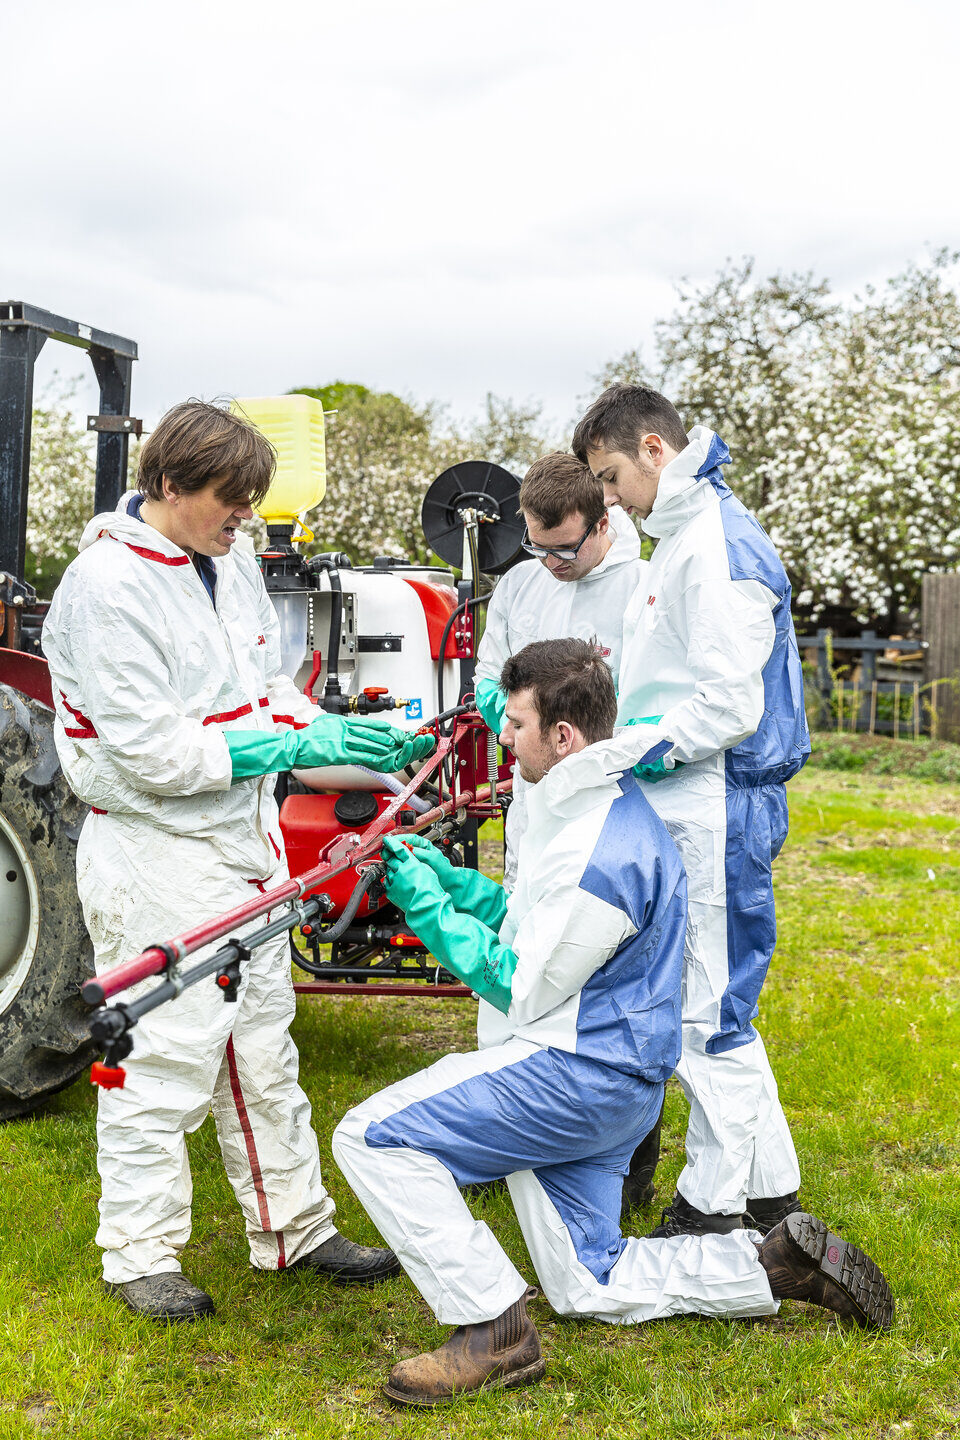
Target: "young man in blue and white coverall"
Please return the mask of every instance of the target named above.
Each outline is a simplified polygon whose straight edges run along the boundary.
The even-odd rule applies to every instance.
[[[42,632],[56,703],[55,744],[74,793],[91,806],[77,845],[77,883],[98,969],[108,968],[250,899],[288,876],[274,793],[275,772],[301,766],[358,762],[386,771],[411,763],[420,744],[394,728],[323,715],[280,669],[280,628],[253,554],[236,550],[237,530],[268,489],[274,462],[272,448],[251,425],[216,406],[190,401],[165,414],[142,449],[138,494],[123,497],[116,511],[92,519],[55,595]],[[139,1021],[123,1088],[98,1091],[98,1163],[102,1184],[99,1234],[106,1283],[131,1309],[164,1323],[191,1320],[214,1309],[212,1297],[181,1273],[180,1254],[190,1236],[192,1187],[184,1138],[213,1112],[225,1167],[246,1221],[252,1265],[262,1270],[305,1269],[337,1279],[370,1282],[396,1272],[390,1252],[356,1245],[335,1230],[333,1201],[323,1185],[309,1102],[298,1083],[298,1056],[288,1031],[295,1007],[286,937],[277,937],[244,965],[236,1004],[226,1004],[213,983],[195,986]]]
[[[791,587],[771,540],[722,479],[730,452],[717,434],[698,425],[688,437],[676,409],[662,395],[639,386],[614,385],[596,400],[577,425],[572,448],[602,482],[608,504],[621,503],[659,543],[626,615],[617,725],[625,728],[604,748],[611,765],[631,766],[653,748],[657,758],[636,768],[644,793],[679,847],[687,875],[689,904],[683,999],[683,1050],[677,1073],[690,1105],[686,1165],[656,1235],[729,1230],[748,1222],[763,1232],[799,1206],[797,1157],[765,1050],[752,1021],[777,938],[771,868],[788,832],[785,782],[801,768],[809,753],[801,668],[791,615]]]
[[[525,1306],[532,1293],[485,1223],[474,1220],[458,1187],[505,1177],[533,1264],[551,1306],[560,1312],[629,1324],[685,1313],[720,1316],[772,1315],[782,1294],[813,1300],[864,1324],[888,1326],[892,1312],[889,1290],[873,1263],[810,1216],[792,1216],[759,1246],[757,1231],[654,1240],[623,1238],[619,1225],[621,1179],[634,1148],[659,1113],[664,1083],[679,1055],[679,996],[686,915],[684,873],[675,847],[631,775],[610,771],[594,743],[612,733],[617,697],[598,650],[583,640],[535,642],[506,662],[501,679],[508,698],[502,736],[530,784],[528,825],[520,844],[518,878],[512,894],[474,872],[453,867],[424,839],[384,841],[388,894],[439,960],[479,994],[478,1051],[447,1057],[350,1110],[334,1134],[333,1153],[365,1208],[440,1321],[458,1327],[439,1349],[395,1365],[384,1392],[397,1405],[431,1406],[480,1389],[532,1383],[545,1374],[539,1338]]]

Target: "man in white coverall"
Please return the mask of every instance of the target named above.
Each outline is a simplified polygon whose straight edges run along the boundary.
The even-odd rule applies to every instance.
[[[498,580],[487,609],[484,631],[478,650],[475,684],[476,703],[488,727],[497,735],[502,727],[505,699],[499,680],[506,660],[533,641],[570,637],[597,641],[616,685],[622,649],[623,617],[630,600],[641,584],[648,562],[641,559],[637,528],[619,506],[606,507],[601,486],[585,464],[569,453],[552,452],[535,461],[521,484],[518,504],[526,522],[525,549],[536,558],[514,566]],[[661,1120],[659,1115],[635,1154],[623,1187],[622,1208],[651,1203],[654,1194],[653,1179],[659,1157]],[[508,893],[515,883],[518,845],[526,825],[527,784],[515,766],[512,799],[505,821],[504,886]]]
[[[532,641],[569,637],[598,641],[616,684],[622,645],[623,615],[648,565],[640,557],[640,542],[635,525],[619,507],[606,508],[602,488],[586,465],[570,454],[555,452],[541,457],[530,467],[521,486],[518,504],[527,526],[522,547],[536,558],[514,565],[498,581],[488,604],[483,635],[478,649],[475,682],[476,704],[490,730],[499,735],[503,720],[505,697],[500,687],[500,674],[507,659]],[[527,785],[515,769],[512,800],[505,824],[504,886],[509,892],[515,882],[517,847],[525,826]]]
[[[545,1374],[539,1339],[526,1307],[533,1294],[486,1225],[473,1219],[458,1187],[505,1176],[531,1259],[550,1304],[559,1312],[627,1324],[687,1313],[720,1316],[772,1315],[780,1295],[815,1301],[864,1325],[889,1326],[893,1308],[888,1287],[874,1263],[809,1214],[792,1215],[762,1241],[756,1230],[652,1240],[623,1238],[619,1225],[621,1178],[634,1148],[659,1111],[663,1088],[680,1052],[680,987],[686,912],[683,870],[675,847],[630,773],[611,772],[596,742],[611,734],[617,709],[612,679],[596,648],[578,639],[532,643],[506,663],[501,679],[508,695],[503,735],[530,786],[528,826],[520,842],[517,884],[509,897],[492,880],[452,866],[424,839],[386,841],[387,893],[437,959],[479,993],[478,1051],[451,1055],[350,1110],[334,1133],[333,1153],[359,1198],[440,1321],[458,1327],[438,1350],[399,1362],[384,1390],[396,1405],[432,1406],[465,1392],[534,1382]]]
[[[630,765],[652,750],[656,753],[634,772],[680,850],[688,878],[689,905],[683,996],[683,1050],[677,1073],[690,1105],[686,1166],[655,1236],[730,1230],[746,1222],[764,1232],[799,1207],[797,1158],[762,1041],[752,1023],[776,938],[771,866],[787,835],[786,780],[803,766],[810,749],[803,703],[802,671],[791,618],[789,581],[769,537],[722,480],[721,467],[731,459],[724,441],[703,426],[687,435],[676,409],[663,396],[639,386],[614,385],[596,400],[576,427],[572,447],[602,481],[608,504],[621,503],[659,543],[626,615],[617,725],[628,726],[605,749],[612,765]]]
[[[274,794],[274,772],[293,766],[358,762],[389,770],[410,762],[416,749],[402,732],[321,714],[280,670],[280,630],[254,556],[234,549],[238,526],[267,491],[274,459],[271,447],[253,427],[216,406],[190,401],[165,415],[142,449],[138,493],[91,521],[54,597],[42,634],[56,701],[56,744],[66,777],[77,795],[92,806],[78,843],[77,885],[100,970],[241,903],[287,874]],[[181,1273],[179,1255],[189,1236],[192,1189],[183,1133],[199,1128],[212,1106],[225,1166],[246,1220],[252,1265],[263,1270],[306,1269],[342,1280],[375,1281],[398,1268],[390,1252],[353,1245],[334,1229],[334,1203],[323,1186],[308,1102],[297,1081],[298,1057],[288,1032],[294,1006],[286,936],[256,949],[243,971],[237,1003],[226,1005],[214,984],[195,986],[138,1023],[122,1089],[99,1091],[100,1244],[104,1250],[104,1279],[134,1310],[165,1322],[187,1320],[214,1309],[212,1299]]]

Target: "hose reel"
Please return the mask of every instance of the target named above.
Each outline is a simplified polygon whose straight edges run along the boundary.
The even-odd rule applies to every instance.
[[[435,553],[449,565],[467,571],[470,559],[465,553],[465,533],[469,528],[476,537],[476,568],[483,573],[493,575],[504,573],[521,555],[524,521],[517,504],[521,480],[503,467],[486,461],[463,461],[445,470],[430,486],[424,498],[421,513],[421,524],[425,538]]]

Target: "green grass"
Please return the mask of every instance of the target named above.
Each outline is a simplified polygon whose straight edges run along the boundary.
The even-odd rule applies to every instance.
[[[809,764],[816,768],[870,773],[878,775],[909,776],[921,779],[953,783],[960,783],[960,745],[931,739],[927,737],[894,739],[886,736],[817,731],[811,735],[813,748]]]
[[[960,910],[960,786],[808,768],[791,786],[792,834],[778,868],[780,946],[764,994],[761,1025],[800,1153],[806,1203],[880,1260],[899,1300],[895,1329],[882,1337],[841,1330],[825,1313],[786,1302],[775,1320],[753,1324],[679,1320],[633,1329],[558,1320],[542,1299],[533,1304],[549,1361],[546,1383],[422,1416],[391,1411],[379,1398],[379,1386],[395,1358],[438,1343],[444,1333],[404,1277],[359,1294],[304,1277],[254,1274],[210,1123],[189,1139],[195,1182],[194,1231],[184,1268],[218,1300],[216,1318],[167,1331],[130,1316],[100,1290],[97,1249],[93,1092],[83,1081],[32,1120],[0,1129],[0,1182],[4,1189],[0,1242],[0,1437],[205,1437],[567,1437],[899,1437],[950,1436],[959,1432],[960,1158],[957,1119],[960,1072],[960,972],[955,956]],[[347,1106],[452,1048],[470,1048],[472,1007],[459,1001],[304,1000],[295,1025],[330,1183],[345,1233],[370,1242],[376,1235],[329,1158],[330,1133]],[[670,1084],[659,1189],[665,1204],[681,1167],[684,1104]],[[519,1266],[534,1278],[506,1197],[494,1194],[478,1204]]]

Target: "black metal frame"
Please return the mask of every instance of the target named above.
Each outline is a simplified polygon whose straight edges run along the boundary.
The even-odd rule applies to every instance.
[[[115,507],[125,486],[130,433],[139,433],[139,423],[129,416],[132,362],[139,357],[136,342],[56,315],[21,301],[0,302],[0,570],[22,585],[24,569],[35,360],[48,337],[82,348],[89,354],[100,389],[100,416],[90,418],[87,428],[98,429],[94,514]]]

